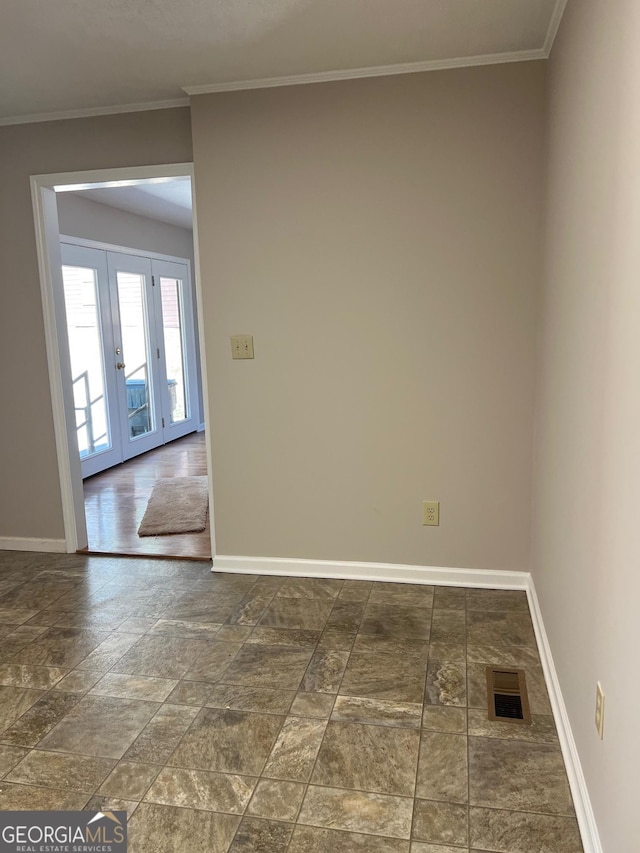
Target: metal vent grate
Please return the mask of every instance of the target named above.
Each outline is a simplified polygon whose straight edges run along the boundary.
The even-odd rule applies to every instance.
[[[508,670],[495,667],[486,667],[489,719],[529,724],[531,723],[531,717],[526,686],[525,674],[523,670]]]

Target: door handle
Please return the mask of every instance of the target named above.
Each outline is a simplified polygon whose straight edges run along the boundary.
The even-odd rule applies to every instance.
[[[116,368],[119,370],[123,369],[125,366],[126,365],[122,362],[116,362]]]

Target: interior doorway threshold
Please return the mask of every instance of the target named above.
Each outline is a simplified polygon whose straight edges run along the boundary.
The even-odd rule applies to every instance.
[[[141,559],[168,560],[199,562],[212,562],[212,556],[199,555],[195,555],[159,553],[145,553],[121,551],[110,551],[96,550],[88,547],[76,551],[77,554],[92,556],[117,557],[123,557]]]

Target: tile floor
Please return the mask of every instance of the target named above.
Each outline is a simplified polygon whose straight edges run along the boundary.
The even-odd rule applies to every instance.
[[[131,853],[387,853],[581,853],[582,848],[524,593],[347,581],[210,574],[207,565],[190,562],[0,552],[0,809],[127,809]],[[487,664],[508,664],[526,669],[533,720],[531,727],[487,720],[484,669]]]

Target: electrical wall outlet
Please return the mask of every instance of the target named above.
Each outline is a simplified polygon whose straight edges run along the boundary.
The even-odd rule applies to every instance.
[[[232,359],[254,359],[253,337],[249,335],[237,335],[231,337]]]
[[[604,714],[605,696],[601,685],[598,681],[597,685],[596,696],[595,723],[600,738],[603,739],[604,731]]]
[[[439,501],[423,501],[423,525],[428,526],[439,526]]]

